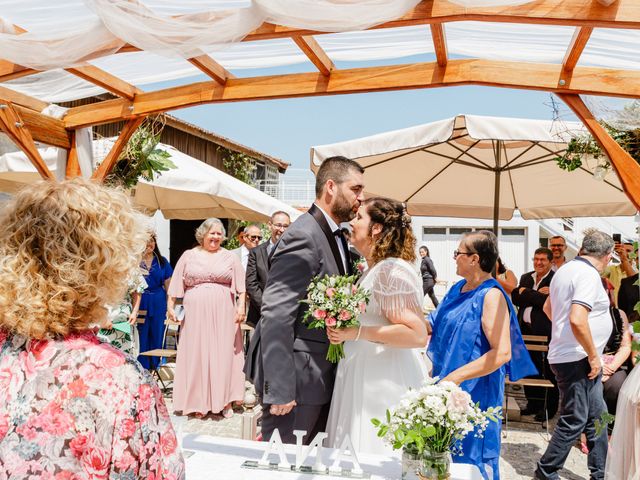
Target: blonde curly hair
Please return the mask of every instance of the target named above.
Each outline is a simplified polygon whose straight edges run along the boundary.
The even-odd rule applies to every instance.
[[[0,328],[35,339],[50,338],[84,330],[90,325],[100,323],[106,313],[104,305],[120,303],[126,292],[127,281],[139,266],[148,235],[143,216],[134,210],[127,195],[123,192],[81,179],[60,182],[42,181],[23,189],[3,208],[0,217]]]

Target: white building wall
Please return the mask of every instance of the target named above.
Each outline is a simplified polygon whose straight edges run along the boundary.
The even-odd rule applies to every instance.
[[[417,239],[417,247],[425,244],[429,248],[431,257],[438,273],[438,281],[447,281],[447,287],[460,279],[455,272],[456,267],[452,252],[457,249],[462,233],[466,230],[492,229],[492,220],[443,217],[413,217],[412,223],[414,233]],[[514,216],[513,220],[500,222],[499,250],[504,263],[515,273],[517,277],[532,269],[531,259],[535,250],[539,245],[540,230],[538,222],[524,220],[518,216]],[[438,229],[438,233],[424,233],[424,227],[431,229]],[[440,285],[435,292],[439,295],[443,294],[445,287]]]

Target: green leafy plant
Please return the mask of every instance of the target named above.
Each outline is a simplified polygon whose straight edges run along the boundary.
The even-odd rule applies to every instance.
[[[228,250],[232,250],[240,247],[240,244],[236,234],[243,228],[252,223],[248,221],[230,220],[227,235],[227,239],[223,242],[222,247]]]
[[[613,119],[606,121],[602,120],[599,122],[613,139],[640,164],[640,128],[636,128],[640,121],[640,104],[637,100],[625,106],[623,110],[616,112]],[[554,158],[560,168],[569,172],[581,167],[585,156],[591,156],[597,160],[606,156],[599,145],[591,135],[585,134],[571,139],[563,155]],[[608,159],[604,163],[598,162],[603,168],[611,168]]]
[[[254,159],[248,155],[240,152],[233,151],[221,146],[217,148],[222,155],[223,164],[224,168],[229,174],[250,185],[253,185],[253,174],[257,167]]]
[[[105,179],[105,183],[132,188],[137,184],[140,178],[151,181],[155,175],[159,175],[163,172],[177,167],[170,159],[171,154],[158,148],[162,131],[164,127],[164,120],[162,116],[152,118],[147,118],[131,137],[111,172]]]

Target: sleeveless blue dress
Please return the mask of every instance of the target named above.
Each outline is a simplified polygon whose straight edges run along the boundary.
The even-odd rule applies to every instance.
[[[509,297],[496,280],[492,278],[485,281],[473,290],[465,292],[460,291],[467,281],[462,280],[454,285],[447,294],[438,308],[429,319],[433,330],[427,353],[433,364],[433,376],[443,378],[460,367],[474,361],[491,349],[489,343],[483,332],[481,322],[485,295],[491,288],[497,288],[504,294],[510,313],[510,327],[512,354],[510,362],[488,375],[462,382],[461,388],[470,394],[474,402],[479,402],[480,409],[485,410],[490,407],[501,407],[503,402],[505,379],[507,374],[512,381],[538,373],[524,344],[514,308]],[[499,466],[501,422],[490,422],[481,439],[471,433],[461,442],[462,455],[453,455],[453,462],[474,464],[479,467],[485,479],[499,480]],[[494,474],[490,478],[486,466],[490,466]]]
[[[167,309],[167,293],[164,287],[164,282],[173,275],[173,270],[168,261],[163,256],[164,264],[162,266],[154,255],[149,273],[144,278],[148,285],[141,298],[140,310],[147,310],[144,324],[138,324],[139,342],[140,343],[139,350],[141,352],[162,348],[165,320]],[[151,366],[151,362],[150,357],[142,356],[138,356],[139,362],[148,370]]]

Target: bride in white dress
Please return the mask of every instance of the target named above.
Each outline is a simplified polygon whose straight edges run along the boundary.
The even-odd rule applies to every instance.
[[[345,358],[339,362],[327,426],[328,446],[338,448],[348,434],[356,451],[389,455],[393,450],[377,436],[377,431],[371,422],[372,418],[384,419],[386,410],[399,403],[400,397],[411,387],[419,387],[427,375],[426,366],[418,348],[424,349],[427,341],[427,332],[422,310],[422,289],[420,277],[411,264],[415,259],[415,239],[411,227],[411,219],[401,203],[383,198],[373,198],[364,201],[352,223],[352,243],[367,261],[369,267],[360,280],[360,285],[371,292],[370,301],[364,314],[359,317],[360,327],[345,329],[327,329],[331,343],[344,342]]]

